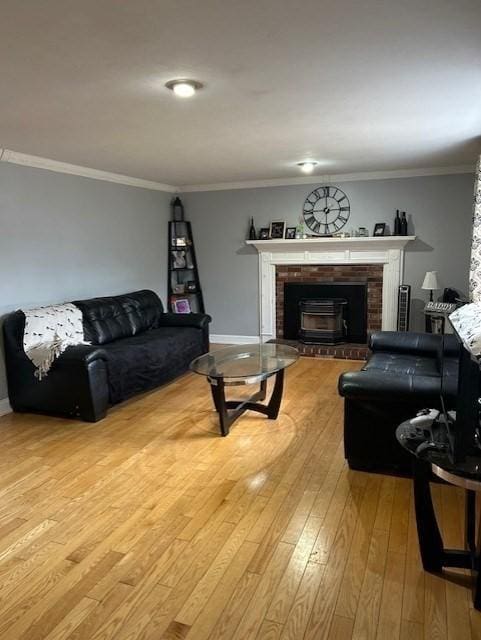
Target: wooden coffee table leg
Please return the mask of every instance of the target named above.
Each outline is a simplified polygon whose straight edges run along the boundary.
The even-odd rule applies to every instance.
[[[257,395],[258,400],[264,400],[266,396],[267,386],[267,379],[265,379],[261,381],[260,386],[260,390]]]
[[[267,386],[267,380],[262,380],[260,386],[260,390],[248,399],[244,401],[227,401],[225,397],[225,384],[223,378],[208,378],[211,389],[214,404],[219,417],[220,427],[222,436],[228,436],[231,424],[247,410],[259,412],[264,414],[270,419],[275,420],[278,416],[282,399],[284,380],[284,370],[282,369],[275,374],[276,377],[271,397],[267,405],[260,404],[258,400],[264,400],[266,396]]]
[[[277,419],[279,412],[282,399],[284,382],[284,369],[280,369],[276,374],[274,386],[270,400],[267,406],[267,415],[269,419]]]
[[[225,386],[222,378],[218,378],[216,379],[209,379],[214,404],[219,417],[220,427],[222,436],[226,437],[229,433],[230,421],[226,406],[225,393]]]

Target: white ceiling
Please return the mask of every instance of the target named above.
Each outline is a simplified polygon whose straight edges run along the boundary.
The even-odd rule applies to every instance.
[[[0,147],[112,172],[175,185],[185,185],[291,177],[300,174],[295,163],[306,158],[318,159],[320,174],[473,164],[480,149],[481,117],[481,0],[130,0],[0,0]],[[206,87],[193,100],[178,100],[162,86],[168,80],[179,75],[204,81]]]

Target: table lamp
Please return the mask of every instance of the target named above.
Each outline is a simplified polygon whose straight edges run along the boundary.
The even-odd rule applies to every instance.
[[[437,271],[427,271],[422,286],[422,290],[430,290],[430,301],[433,301],[433,290],[439,290],[439,286],[437,278]]]

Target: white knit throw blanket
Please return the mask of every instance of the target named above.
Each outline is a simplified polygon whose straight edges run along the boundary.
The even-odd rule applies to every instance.
[[[464,305],[452,313],[449,317],[449,319],[458,335],[461,339],[466,349],[477,358],[481,358],[481,303],[477,302]]]
[[[24,351],[36,368],[35,375],[39,380],[46,376],[55,359],[64,352],[67,347],[80,344],[91,344],[84,340],[82,314],[79,308],[69,302],[65,304],[48,306],[24,311],[26,317],[23,343]]]

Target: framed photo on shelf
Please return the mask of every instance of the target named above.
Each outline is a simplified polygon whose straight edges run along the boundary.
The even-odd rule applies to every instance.
[[[285,233],[285,238],[288,239],[295,239],[296,237],[296,227],[287,227]]]
[[[187,314],[191,312],[191,309],[189,301],[186,297],[185,299],[179,299],[175,300],[173,304],[175,312],[181,314]]]
[[[284,237],[285,225],[285,221],[274,221],[276,222],[271,222],[270,227],[269,233],[270,239],[283,239]]]
[[[268,240],[269,238],[269,228],[261,228],[259,234],[259,239],[262,240]]]
[[[197,291],[196,282],[194,281],[187,281],[185,285],[185,288],[186,292],[193,293]]]
[[[184,294],[185,292],[185,285],[182,283],[178,283],[173,286],[173,293],[176,294]]]
[[[374,236],[384,236],[385,234],[386,227],[386,223],[376,223],[374,228],[373,235]]]
[[[186,255],[185,251],[181,250],[173,250],[172,253],[173,268],[176,269],[181,269],[186,267]]]
[[[188,243],[187,244],[187,240],[184,236],[180,236],[178,237],[174,237],[173,240],[173,246],[178,247],[186,247]]]

